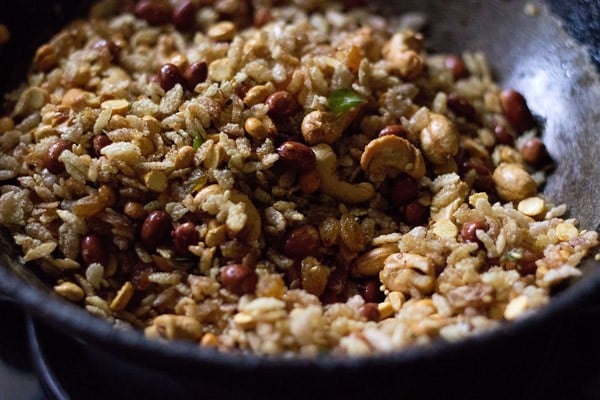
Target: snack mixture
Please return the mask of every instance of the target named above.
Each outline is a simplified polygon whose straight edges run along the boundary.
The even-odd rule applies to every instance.
[[[314,356],[326,352],[338,355],[360,355],[391,351],[436,340],[458,340],[522,316],[548,302],[552,286],[581,274],[576,265],[598,241],[596,231],[579,231],[574,220],[561,218],[567,207],[553,205],[538,192],[552,163],[522,94],[496,87],[482,54],[426,54],[422,34],[348,4],[298,0],[293,2],[224,0],[143,0],[132,3],[105,0],[94,6],[90,20],[74,22],[37,51],[27,83],[6,97],[8,114],[0,119],[0,223],[10,229],[28,267],[44,274],[59,295],[120,327],[143,329],[148,337],[189,340],[225,351]]]

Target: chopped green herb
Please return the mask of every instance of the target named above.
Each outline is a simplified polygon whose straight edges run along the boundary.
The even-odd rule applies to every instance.
[[[193,138],[193,147],[194,151],[197,151],[202,143],[202,138],[199,136],[197,136]]]
[[[365,103],[367,101],[353,90],[349,89],[339,89],[331,93],[328,98],[328,105],[332,112],[336,115],[340,115],[352,109]]]

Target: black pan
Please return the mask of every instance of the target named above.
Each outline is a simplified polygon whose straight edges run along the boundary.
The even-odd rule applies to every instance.
[[[600,274],[598,262],[589,259],[583,264],[584,276],[557,294],[549,305],[533,315],[467,341],[456,343],[438,343],[426,348],[416,348],[389,355],[355,359],[338,359],[327,357],[311,360],[270,359],[254,356],[223,354],[181,343],[164,344],[145,340],[140,333],[113,329],[109,324],[56,297],[34,276],[23,269],[9,236],[3,233],[0,237],[0,291],[12,298],[38,320],[77,340],[81,349],[106,354],[96,360],[81,356],[85,363],[98,362],[110,369],[111,360],[124,359],[145,373],[141,383],[128,375],[106,383],[106,388],[117,383],[117,388],[107,389],[111,398],[131,398],[131,393],[143,393],[144,398],[306,398],[375,398],[392,395],[399,398],[547,398],[552,384],[543,380],[544,354],[550,344],[553,332],[571,313],[600,300]],[[562,14],[573,34],[592,47],[584,48],[562,29],[558,20],[542,2],[531,2],[538,10],[537,17],[524,14],[526,2],[521,0],[435,1],[404,0],[395,2],[380,2],[371,6],[387,14],[411,10],[423,11],[429,16],[428,43],[433,51],[454,52],[468,49],[485,51],[503,87],[514,87],[524,93],[532,110],[545,127],[543,139],[558,165],[544,192],[557,202],[566,202],[583,227],[597,230],[600,225],[600,149],[597,132],[600,125],[600,80],[589,55],[600,56],[600,6],[597,0],[548,1],[549,8]],[[21,0],[17,9],[14,2],[0,1],[0,18],[13,29],[13,40],[1,55],[0,86],[6,89],[23,77],[27,60],[31,59],[33,49],[62,23],[85,9],[85,2],[74,0],[48,2]]]

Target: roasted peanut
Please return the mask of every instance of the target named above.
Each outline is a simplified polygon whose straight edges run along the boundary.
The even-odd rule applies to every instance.
[[[203,61],[199,62],[195,62],[188,66],[183,73],[183,77],[187,86],[188,90],[193,90],[198,84],[203,82],[207,79],[208,71],[208,67],[206,62]]]
[[[453,111],[456,115],[464,117],[468,120],[472,121],[476,120],[477,116],[475,108],[468,102],[465,98],[461,97],[455,93],[450,93],[447,97],[447,105],[449,109]]]
[[[507,127],[504,125],[497,125],[494,130],[494,132],[496,139],[497,144],[500,144],[509,146],[513,146],[514,144],[514,138]]]
[[[537,191],[537,184],[529,174],[518,164],[502,163],[495,170],[492,177],[496,186],[496,190],[501,199],[507,201],[519,201],[535,195]]]
[[[478,220],[473,221],[469,221],[464,223],[461,229],[461,236],[464,241],[471,242],[480,242],[476,234],[477,230],[481,230],[485,231],[489,228],[485,222]]]
[[[115,42],[108,40],[103,39],[99,39],[93,43],[91,48],[100,52],[107,51],[113,61],[118,61],[121,49]]]
[[[404,214],[404,219],[407,224],[412,226],[423,225],[427,223],[428,216],[429,212],[429,208],[416,201],[408,203],[405,207]]]
[[[239,264],[233,264],[223,267],[221,270],[220,276],[222,285],[229,291],[240,296],[247,294],[254,293],[258,281],[258,277],[255,271],[245,265]]]
[[[396,245],[390,245],[375,248],[363,254],[357,259],[354,262],[351,271],[352,275],[360,277],[366,277],[377,276],[384,266],[384,261],[391,255],[398,252],[398,249]]]
[[[319,233],[317,229],[311,225],[302,225],[291,230],[284,241],[283,252],[287,257],[300,259],[317,254],[320,246],[320,242]]]
[[[469,77],[470,73],[461,57],[454,55],[450,55],[445,58],[444,63],[445,67],[451,72],[455,81]]]
[[[272,94],[265,100],[265,104],[269,107],[268,115],[273,118],[289,117],[297,111],[299,107],[298,103],[294,96],[289,93],[285,91],[279,91]]]
[[[527,104],[525,99],[522,94],[514,90],[511,89],[502,91],[500,95],[500,101],[504,115],[513,128],[519,133],[529,130],[535,126],[535,121]]]
[[[291,170],[306,171],[313,169],[316,163],[316,156],[311,148],[299,142],[291,141],[287,141],[277,148],[276,150],[279,156],[280,161],[286,168]]]
[[[413,178],[407,175],[402,175],[396,180],[392,184],[390,190],[390,199],[391,204],[395,207],[399,207],[405,205],[410,202],[416,200],[418,193],[418,185],[417,181]]]
[[[168,23],[170,19],[171,15],[171,9],[168,3],[151,0],[142,0],[137,2],[135,6],[134,13],[137,17],[143,19],[152,25],[160,25]]]
[[[255,139],[259,140],[263,140],[267,137],[274,136],[276,132],[276,128],[271,121],[271,126],[267,126],[262,120],[257,118],[251,117],[246,120],[244,124],[244,129],[249,135]]]
[[[312,169],[305,172],[301,172],[298,176],[298,182],[300,187],[300,191],[305,194],[311,194],[319,190],[321,182],[319,175],[316,169]]]
[[[108,254],[105,249],[103,244],[101,238],[96,235],[92,234],[88,234],[82,238],[80,246],[81,256],[84,262],[88,266],[93,263],[98,263],[104,266],[108,266]]]
[[[153,211],[145,220],[141,228],[141,238],[144,245],[150,248],[154,247],[169,233],[171,226],[171,218],[169,214],[163,211]]]
[[[378,137],[380,137],[390,135],[401,137],[406,139],[408,135],[408,131],[407,130],[404,126],[397,124],[393,125],[389,125],[384,128],[378,133]]]
[[[43,72],[47,72],[56,66],[58,62],[58,53],[56,48],[52,45],[48,44],[45,44],[37,49],[34,60],[34,66],[36,70]]]
[[[368,302],[359,307],[359,313],[369,321],[375,321],[375,322],[379,321],[380,317],[379,309],[377,304],[372,302]]]
[[[14,129],[15,125],[14,120],[10,117],[5,117],[0,117],[0,134],[2,134],[10,131]]]
[[[370,302],[377,303],[383,300],[383,294],[380,289],[381,283],[379,280],[378,276],[376,277],[368,278],[363,281],[358,283],[357,287],[361,295],[366,302]]]
[[[460,137],[456,126],[446,117],[440,114],[429,113],[429,122],[426,127],[422,129],[420,134],[421,144],[421,148],[426,158],[433,163],[437,165],[443,165],[452,157],[458,153],[460,141]]]
[[[43,160],[44,164],[48,171],[54,174],[58,174],[62,173],[65,169],[63,162],[58,159],[64,150],[71,150],[72,146],[70,142],[60,139],[59,139],[51,144],[46,151],[43,156]]]
[[[195,224],[191,222],[187,222],[180,225],[172,231],[172,235],[175,253],[180,255],[184,255],[189,253],[188,247],[193,245],[197,245],[199,241],[199,233],[196,229]]]
[[[533,166],[539,167],[546,163],[548,163],[550,159],[549,155],[544,144],[540,138],[535,137],[526,141],[523,145],[521,149],[521,154],[525,162]]]
[[[170,90],[177,84],[184,84],[184,79],[179,69],[176,65],[169,63],[162,65],[159,71],[159,76],[160,86],[166,91]]]
[[[196,20],[196,16],[197,8],[194,2],[190,0],[182,0],[175,4],[173,8],[172,17],[173,24],[180,30],[184,31],[191,30],[195,26]]]
[[[55,292],[64,298],[70,301],[77,302],[81,300],[85,297],[85,293],[83,289],[74,283],[70,282],[64,282],[55,286],[54,289]]]

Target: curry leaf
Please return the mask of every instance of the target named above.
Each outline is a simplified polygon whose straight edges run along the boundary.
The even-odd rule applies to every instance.
[[[352,109],[365,103],[367,101],[353,90],[349,89],[339,89],[331,93],[328,98],[328,105],[332,112],[336,115],[340,115]]]
[[[195,136],[193,139],[193,147],[194,151],[197,151],[202,143],[202,138],[199,136]]]

